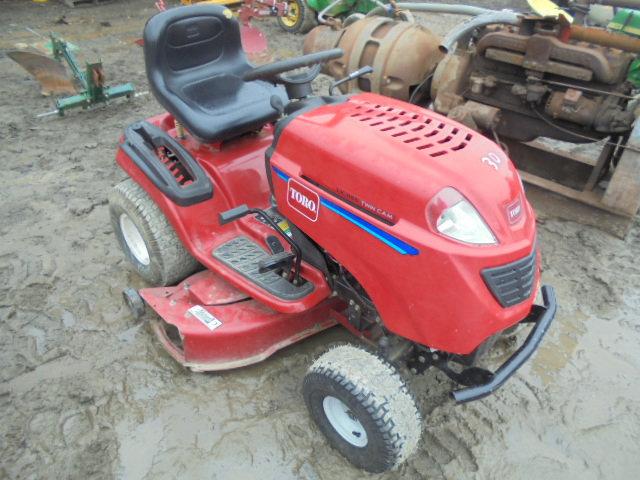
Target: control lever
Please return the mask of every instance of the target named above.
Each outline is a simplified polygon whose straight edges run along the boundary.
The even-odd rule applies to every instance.
[[[219,213],[219,219],[220,225],[224,225],[231,222],[239,219],[250,213],[250,209],[245,203],[239,206],[224,212]]]
[[[347,76],[332,83],[329,89],[329,95],[333,95],[335,88],[345,83],[353,80],[362,76],[373,72],[373,68],[371,66],[367,65],[351,73]]]

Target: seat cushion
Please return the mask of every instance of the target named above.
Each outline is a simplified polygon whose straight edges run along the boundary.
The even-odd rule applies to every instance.
[[[279,114],[271,105],[271,97],[275,95],[286,101],[286,96],[283,90],[275,89],[270,83],[258,81],[244,82],[238,76],[223,74],[185,85],[177,95],[183,101],[172,104],[173,114],[182,121],[188,130],[198,137],[210,141],[227,139],[254,130],[258,129],[267,123],[277,119]]]
[[[275,95],[285,103],[289,102],[283,87],[260,81],[243,82],[242,75],[252,67],[247,61],[241,45],[239,27],[236,20],[228,17],[224,8],[212,5],[170,9],[151,18],[146,25],[144,35],[145,61],[150,87],[158,101],[192,134],[204,141],[222,141],[259,128],[277,119],[280,113],[271,106],[271,98]]]

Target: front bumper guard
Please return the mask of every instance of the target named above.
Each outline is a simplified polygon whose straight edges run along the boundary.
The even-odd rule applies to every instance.
[[[530,322],[535,324],[525,341],[511,357],[495,371],[487,382],[453,391],[451,395],[457,403],[464,403],[480,399],[489,395],[503,385],[531,356],[537,349],[555,316],[557,308],[556,297],[553,287],[544,284],[541,289],[544,306],[534,305],[532,312],[523,322]]]

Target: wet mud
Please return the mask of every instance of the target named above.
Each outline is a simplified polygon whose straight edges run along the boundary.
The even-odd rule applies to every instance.
[[[640,228],[637,223],[624,241],[592,227],[561,219],[557,208],[539,202],[539,240],[543,253],[544,281],[556,287],[561,307],[542,349],[506,386],[489,398],[459,407],[446,400],[452,384],[440,374],[430,372],[413,382],[425,420],[419,451],[398,471],[375,477],[355,469],[328,447],[307,415],[300,392],[301,377],[314,358],[330,344],[349,338],[336,328],[279,353],[259,365],[216,375],[186,372],[164,353],[145,322],[134,322],[120,299],[122,288],[144,286],[124,260],[110,226],[106,199],[109,189],[125,176],[114,164],[114,149],[124,126],[162,110],[150,95],[84,112],[70,112],[66,118],[35,119],[35,115],[52,109],[52,99],[40,96],[37,83],[7,57],[0,54],[0,149],[4,175],[0,189],[0,367],[0,478],[129,479],[196,478],[225,479],[445,479],[616,479],[637,477],[640,466],[640,262]],[[153,1],[124,1],[73,10],[53,1],[43,5],[17,0],[0,1],[0,48],[42,41],[25,27],[44,34],[52,29],[81,47],[80,56],[102,59],[110,82],[132,81],[140,92],[147,89],[141,50],[132,40],[139,37],[145,19],[154,12]],[[301,37],[281,33],[272,19],[260,22],[277,57],[293,56],[301,51]],[[491,359],[496,362],[527,333],[516,332]],[[436,23],[441,34],[452,25],[452,19],[441,15]],[[68,24],[55,23],[63,14]]]

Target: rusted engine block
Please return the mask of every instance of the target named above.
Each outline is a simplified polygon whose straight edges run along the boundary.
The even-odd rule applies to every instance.
[[[543,136],[577,143],[630,131],[634,118],[634,114],[626,109],[631,86],[626,81],[626,73],[634,55],[617,49],[563,39],[558,22],[535,18],[524,19],[519,27],[491,26],[479,32],[474,49],[460,49],[440,63],[434,75],[429,100],[433,100],[436,111],[446,114],[470,101],[494,107],[499,110],[499,118],[494,117],[491,125],[476,125],[482,129],[490,128],[500,135],[520,141],[527,141]]]
[[[632,85],[626,79],[630,64],[640,51],[640,40],[603,29],[570,25],[560,19],[521,16],[517,24],[481,26],[457,39],[457,49],[452,51],[452,34],[443,41],[421,26],[384,17],[366,17],[339,31],[323,25],[314,29],[305,40],[304,51],[309,53],[338,46],[346,52],[343,57],[326,65],[323,71],[337,79],[366,65],[374,67],[374,73],[340,86],[344,94],[358,90],[370,91],[427,106],[497,140],[508,150],[524,181],[614,214],[615,219],[606,228],[623,236],[640,208],[640,122],[634,122],[638,110]],[[583,155],[565,143],[565,150],[538,137],[560,140],[573,144],[591,142],[590,151],[599,151],[598,157]],[[602,226],[604,221],[598,216],[591,213],[568,217]]]
[[[631,86],[626,81],[626,72],[635,55],[618,49],[570,39],[565,35],[559,22],[538,17],[524,18],[519,26],[490,26],[480,30],[472,47],[461,46],[452,54],[444,56],[438,48],[441,39],[422,26],[381,17],[371,17],[356,22],[342,30],[333,30],[327,26],[316,27],[305,39],[304,52],[308,53],[338,46],[345,51],[344,57],[326,64],[323,71],[337,79],[368,64],[374,68],[374,74],[343,85],[341,89],[345,94],[354,90],[370,91],[405,100],[412,98],[418,103],[427,104],[432,102],[436,111],[451,116],[479,130],[491,130],[499,135],[520,141],[528,141],[541,136],[578,143],[630,131],[634,116],[626,109]],[[418,87],[425,92],[414,92]]]

